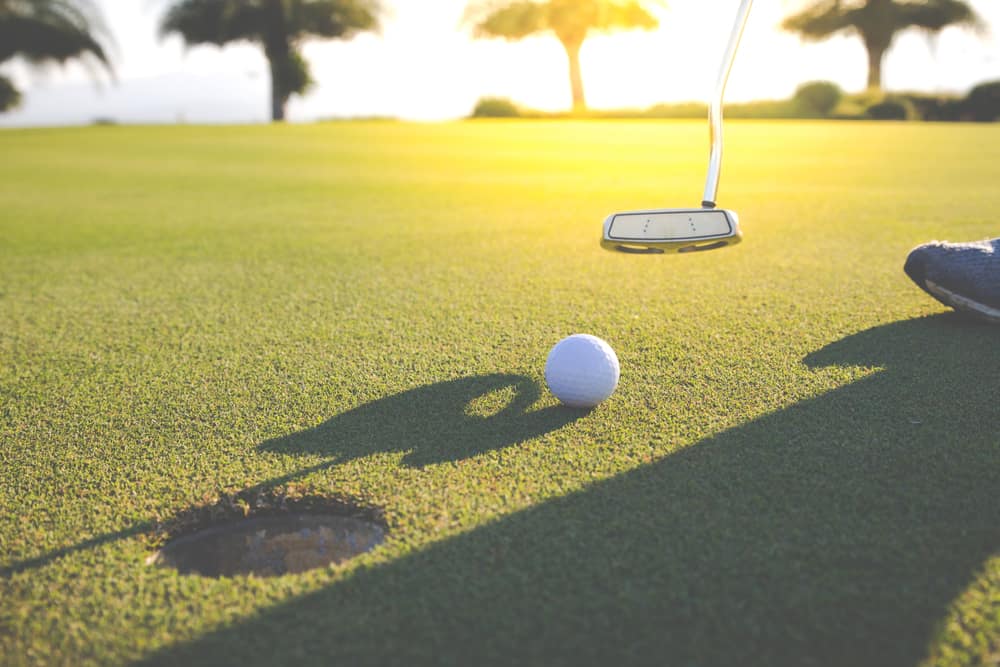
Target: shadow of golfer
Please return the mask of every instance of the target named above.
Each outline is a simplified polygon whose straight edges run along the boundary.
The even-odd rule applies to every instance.
[[[1000,545],[1000,378],[997,331],[944,316],[890,324],[854,335],[806,357],[808,366],[859,365],[881,368],[855,383],[716,435],[660,461],[515,514],[262,612],[244,621],[159,652],[147,664],[274,664],[294,655],[332,664],[483,664],[914,665],[924,658],[948,607]]]
[[[587,412],[557,406],[529,411],[541,394],[539,384],[527,377],[508,373],[468,377],[427,385],[369,403],[334,417],[314,428],[267,441],[259,447],[264,450],[288,455],[313,454],[327,457],[324,461],[263,482],[240,492],[241,496],[251,498],[312,473],[348,460],[380,452],[405,451],[404,464],[417,467],[445,461],[454,461],[521,443],[562,427],[582,417]],[[59,558],[151,531],[157,526],[149,521],[98,536],[0,567],[0,578],[43,566]],[[474,402],[478,400],[489,401],[477,410]]]
[[[317,427],[264,442],[259,448],[265,451],[291,455],[311,454],[329,457],[331,463],[338,463],[380,452],[406,452],[402,463],[412,467],[421,467],[436,463],[459,460],[520,443],[557,429],[581,417],[585,412],[558,406],[528,411],[540,396],[540,387],[531,379],[520,375],[496,374],[463,378],[420,387],[366,404],[331,418]],[[477,409],[473,401],[489,401]]]

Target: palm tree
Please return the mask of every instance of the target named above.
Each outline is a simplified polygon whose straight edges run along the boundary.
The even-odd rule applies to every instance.
[[[533,35],[550,32],[557,36],[568,56],[573,111],[586,110],[585,98],[579,57],[580,49],[589,32],[636,29],[656,29],[658,21],[647,8],[653,2],[638,0],[552,0],[542,1],[520,0],[475,0],[467,7],[464,21],[473,25],[474,36],[485,38],[503,38],[509,41],[515,41]]]
[[[806,40],[821,40],[842,32],[860,35],[868,53],[868,88],[881,89],[883,60],[897,33],[910,28],[922,29],[930,33],[936,33],[951,25],[964,25],[979,29],[982,25],[981,20],[968,3],[961,0],[863,0],[859,2],[846,2],[842,0],[818,0],[802,11],[785,19],[782,25],[786,30],[799,33]]]
[[[19,91],[10,80],[0,75],[0,112],[15,108],[20,104],[21,96]]]
[[[233,42],[247,41],[260,44],[270,65],[272,118],[276,121],[284,120],[286,104],[292,95],[304,93],[312,83],[308,65],[300,53],[301,42],[308,37],[349,39],[359,32],[379,29],[380,0],[174,0],[160,23],[161,36],[177,33],[189,44],[210,44],[220,46]]]
[[[101,41],[110,42],[110,37],[98,12],[89,0],[0,0],[0,64],[19,56],[34,64],[53,62],[63,63],[72,59],[96,62],[111,72],[109,53]],[[12,108],[20,102],[21,95],[12,82],[0,75],[0,111]]]

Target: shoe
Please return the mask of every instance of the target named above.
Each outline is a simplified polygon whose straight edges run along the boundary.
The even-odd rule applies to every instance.
[[[960,312],[1000,325],[1000,238],[972,243],[960,243],[932,242],[917,247],[910,252],[904,266],[904,271],[917,285],[940,302]]]

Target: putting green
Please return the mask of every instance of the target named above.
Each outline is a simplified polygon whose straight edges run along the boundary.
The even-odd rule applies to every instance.
[[[350,123],[279,127],[114,127],[0,132],[0,664],[441,664],[958,665],[987,663],[1000,652],[1000,328],[963,322],[911,285],[900,270],[909,248],[936,237],[963,240],[1000,235],[1000,125],[736,122],[729,125],[719,204],[739,212],[746,240],[738,247],[689,256],[633,257],[600,250],[600,223],[613,210],[698,204],[708,151],[704,122],[579,122]],[[347,564],[280,578],[202,578],[144,565],[165,531],[221,502],[235,512],[301,495],[378,508],[390,530],[385,544]],[[566,410],[545,391],[542,372],[549,347],[575,331],[599,335],[616,349],[623,371],[618,392],[592,413]]]

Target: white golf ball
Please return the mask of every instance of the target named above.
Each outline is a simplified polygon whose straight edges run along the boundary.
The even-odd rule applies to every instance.
[[[594,407],[609,397],[616,389],[620,375],[619,361],[614,351],[604,340],[588,334],[575,334],[560,341],[553,347],[548,356],[545,369],[545,380],[551,392],[565,405],[578,408]]]

